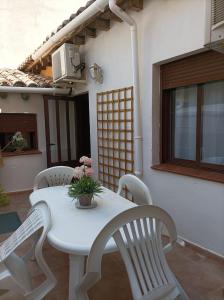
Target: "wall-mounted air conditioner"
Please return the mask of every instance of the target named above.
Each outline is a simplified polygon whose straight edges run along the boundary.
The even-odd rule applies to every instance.
[[[224,0],[206,0],[206,27],[205,42],[205,46],[220,52],[224,53]]]
[[[52,66],[53,80],[55,83],[60,82],[76,82],[83,81],[82,75],[82,71],[85,67],[84,63],[81,63],[80,59],[80,55],[78,47],[73,44],[71,44],[65,43],[52,54]]]

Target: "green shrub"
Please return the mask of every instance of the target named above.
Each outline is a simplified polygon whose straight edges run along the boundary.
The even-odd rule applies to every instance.
[[[69,196],[73,197],[74,198],[78,197],[82,195],[91,195],[89,194],[95,195],[102,192],[103,191],[101,186],[99,182],[95,180],[90,177],[84,175],[83,177],[71,184],[71,185],[69,188]]]

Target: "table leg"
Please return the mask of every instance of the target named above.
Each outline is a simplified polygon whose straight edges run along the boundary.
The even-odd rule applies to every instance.
[[[80,281],[84,274],[85,268],[85,256],[79,256],[70,254],[69,257],[69,300],[83,300],[81,299],[80,298],[75,291],[75,287]]]

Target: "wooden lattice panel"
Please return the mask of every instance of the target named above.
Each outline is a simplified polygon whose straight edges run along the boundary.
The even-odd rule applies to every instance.
[[[102,184],[115,191],[117,189],[119,178],[126,173],[133,173],[133,98],[133,87],[130,87],[121,89],[104,92],[97,94],[97,118],[98,140],[98,153],[99,175],[99,179]]]

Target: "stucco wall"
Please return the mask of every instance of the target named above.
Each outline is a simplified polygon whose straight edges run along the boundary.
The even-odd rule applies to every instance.
[[[169,59],[202,49],[204,42],[205,18],[205,0],[190,0],[186,1],[168,0],[153,0],[144,2],[144,11],[132,14],[137,21],[139,34],[139,53],[142,109],[144,176],[144,180],[151,190],[154,203],[167,210],[175,220],[179,235],[190,241],[224,256],[224,237],[222,231],[224,224],[224,185],[169,173],[151,170],[152,161],[156,161],[158,157],[159,99],[158,69],[153,69],[154,64]],[[101,86],[89,79],[88,87],[90,99],[91,142],[92,154],[97,169],[97,143],[96,120],[96,93],[103,91],[132,85],[130,34],[128,27],[125,23],[116,23],[110,31],[101,33],[96,39],[90,39],[84,49],[86,56],[86,60],[89,65],[95,62],[104,68],[104,82]]]
[[[3,113],[11,113],[15,112],[20,113],[33,113],[37,114],[38,144],[38,149],[43,153],[39,154],[29,155],[24,155],[4,158],[4,167],[0,169],[0,183],[7,192],[20,191],[32,189],[34,177],[43,169],[46,168],[46,148],[45,133],[44,112],[43,99],[41,95],[30,95],[29,101],[24,101],[19,94],[9,94],[7,99],[0,98],[0,107]]]

